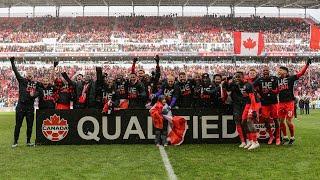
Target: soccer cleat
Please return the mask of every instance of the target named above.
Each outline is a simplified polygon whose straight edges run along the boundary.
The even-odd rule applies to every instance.
[[[252,143],[252,144],[248,149],[248,150],[252,150],[257,148],[261,145],[257,142],[256,142]]]
[[[34,147],[36,145],[34,143],[30,143],[30,142],[26,144],[28,147]]]
[[[13,143],[15,144],[11,144],[13,145],[10,147],[15,148],[19,145],[17,143]]]
[[[288,143],[289,142],[289,138],[283,138],[282,143],[284,145]]]
[[[243,147],[246,149],[248,149],[250,147],[252,147],[250,146],[254,143],[250,142],[246,144],[247,145]]]
[[[164,147],[167,147],[169,145],[166,143],[165,142]]]
[[[239,146],[239,148],[244,148],[246,145],[245,141],[244,143],[243,141]]]
[[[273,143],[274,137],[273,136],[269,138],[268,145],[271,145]]]
[[[281,144],[280,138],[277,138],[276,140],[276,144],[277,146]]]
[[[290,138],[288,145],[289,143],[289,145],[293,145],[295,140],[294,138]]]

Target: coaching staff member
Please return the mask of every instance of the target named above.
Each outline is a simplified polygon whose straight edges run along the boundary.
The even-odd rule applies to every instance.
[[[33,79],[32,74],[29,70],[23,78],[18,71],[16,67],[14,62],[15,58],[11,57],[10,59],[12,67],[12,68],[17,79],[19,84],[19,96],[18,103],[16,109],[16,123],[14,133],[14,142],[12,146],[13,148],[17,147],[20,131],[23,121],[24,117],[26,117],[27,125],[27,146],[34,146],[34,144],[30,142],[31,138],[32,131],[34,119],[34,101],[38,94],[36,90],[36,83]]]

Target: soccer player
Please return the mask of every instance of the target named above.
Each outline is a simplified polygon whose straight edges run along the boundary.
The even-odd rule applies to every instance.
[[[27,126],[27,146],[35,146],[33,145],[35,144],[31,143],[31,138],[34,119],[34,103],[35,99],[38,95],[37,88],[36,90],[37,84],[37,82],[33,81],[32,71],[27,71],[25,77],[22,77],[18,71],[16,66],[14,62],[15,58],[11,56],[10,60],[12,68],[17,79],[19,84],[19,94],[18,103],[16,109],[16,123],[14,133],[14,141],[12,147],[13,148],[17,147],[18,146],[18,142],[20,131],[23,121],[24,117],[26,118]]]
[[[244,76],[243,72],[238,71],[235,75],[233,80],[230,84],[226,84],[227,91],[231,92],[231,96],[233,103],[233,109],[234,119],[236,123],[236,128],[240,138],[241,142],[239,147],[244,148],[251,150],[259,147],[259,143],[258,143],[253,120],[258,117],[258,100],[254,94],[252,85],[244,80]],[[244,133],[249,140],[246,144]],[[246,133],[242,132],[245,130]]]
[[[215,74],[213,77],[213,85],[215,93],[214,99],[213,102],[214,107],[221,109],[225,106],[225,102],[228,96],[227,93],[225,89],[222,85],[222,75],[218,74]]]
[[[55,98],[56,90],[55,86],[50,83],[48,77],[44,77],[41,84],[40,82],[39,84],[39,88],[38,93],[39,91],[39,98],[38,96],[39,102],[38,106],[40,110],[45,109],[55,109]]]
[[[114,83],[114,78],[105,73],[106,74],[102,75],[102,69],[101,67],[97,67],[96,70],[97,74],[96,89],[95,87],[96,93],[96,97],[97,107],[102,110],[103,113],[111,113],[115,106],[118,106],[119,102],[117,104],[116,99],[116,91]]]
[[[252,84],[258,77],[258,74],[256,69],[255,68],[251,68],[249,71],[248,76],[246,79],[248,82]]]
[[[39,96],[38,98],[39,102],[38,106],[40,110],[43,109],[55,109],[56,93],[56,88],[53,84],[53,82],[50,82],[49,77],[44,77],[41,83],[38,83],[38,88]],[[52,73],[51,74],[51,80],[52,80],[56,79],[54,77],[55,70],[53,69]],[[58,65],[58,62],[54,62],[54,68]]]
[[[172,108],[176,105],[176,101],[178,100],[180,92],[180,90],[178,86],[175,82],[175,78],[171,75],[168,75],[167,80],[163,82],[162,86],[161,87],[157,93],[156,92],[156,97],[159,97],[160,95],[164,95],[166,99],[166,101],[170,108]]]
[[[60,78],[56,78],[54,84],[54,85],[56,88],[56,109],[59,110],[69,110],[70,108],[71,100],[72,102],[75,98],[75,95],[73,86],[64,81]]]
[[[180,92],[179,98],[177,102],[177,106],[180,108],[190,108],[193,100],[193,91],[192,87],[193,85],[192,81],[193,80],[187,79],[186,74],[185,72],[180,72],[179,75],[177,84],[180,90],[179,92]]]
[[[287,67],[280,67],[278,71],[279,77],[278,83],[279,97],[279,112],[280,124],[281,130],[283,134],[283,144],[287,144],[291,145],[294,143],[295,139],[294,135],[295,131],[295,128],[293,120],[294,117],[295,99],[293,91],[294,86],[294,82],[304,75],[307,69],[311,63],[311,59],[309,58],[306,63],[306,64],[300,72],[294,75],[289,76],[289,71]],[[286,132],[285,119],[291,135],[290,140],[289,139]]]
[[[116,97],[117,97],[116,101],[120,102],[119,103],[118,107],[121,109],[128,109],[129,105],[128,100],[128,84],[126,80],[124,79],[122,74],[117,74],[117,76],[115,82]]]
[[[63,78],[67,81],[68,85],[74,88],[75,90],[75,98],[73,102],[74,103],[73,105],[74,109],[80,109],[89,108],[89,100],[93,98],[88,96],[94,94],[93,83],[91,76],[87,75],[84,78],[82,74],[75,75],[77,76],[76,81],[72,81],[68,76],[67,73],[63,72],[62,74]]]
[[[135,73],[131,73],[129,77],[130,77],[130,79],[128,83],[127,88],[129,104],[129,108],[143,108],[145,107],[146,93],[145,88],[142,82],[140,82],[136,74]]]
[[[209,108],[213,108],[213,103],[215,95],[215,89],[212,84],[209,75],[210,74],[204,73],[201,78],[202,78],[202,80],[200,86],[199,99],[197,101],[197,106],[195,107],[202,108],[204,107]],[[196,87],[197,90],[199,87]]]
[[[257,79],[253,82],[253,85],[259,96],[260,94],[262,107],[261,108],[261,121],[265,123],[265,126],[268,133],[270,137],[268,143],[268,144],[272,144],[273,140],[276,139],[276,145],[280,145],[281,144],[280,139],[280,130],[278,116],[278,100],[277,96],[278,78],[274,76],[270,76],[270,72],[268,66],[263,69],[262,77],[261,77]],[[276,134],[275,132],[276,138],[274,138],[274,136],[271,130],[271,125],[270,125],[273,121],[275,124]]]

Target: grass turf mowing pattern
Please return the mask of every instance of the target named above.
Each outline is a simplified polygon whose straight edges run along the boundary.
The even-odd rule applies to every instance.
[[[20,133],[19,146],[13,150],[11,146],[13,138],[14,120],[14,113],[0,113],[0,179],[128,179],[167,179],[167,175],[158,149],[153,145],[103,145],[61,146],[45,146],[25,147],[26,133],[25,121]]]
[[[296,140],[294,146],[282,146],[278,147],[274,145],[268,145],[264,144],[253,152],[248,152],[248,150],[240,149],[237,144],[218,145],[212,144],[203,144],[183,145],[176,147],[170,147],[166,149],[171,163],[178,178],[185,179],[247,179],[251,178],[260,179],[320,179],[320,110],[315,111],[311,111],[311,115],[307,115],[299,116],[300,121],[295,120],[296,130]]]

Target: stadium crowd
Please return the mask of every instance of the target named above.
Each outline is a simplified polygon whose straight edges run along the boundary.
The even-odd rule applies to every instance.
[[[109,51],[114,52],[121,51],[125,52],[138,51],[191,51],[195,52],[204,51],[232,51],[233,45],[226,45],[226,47],[217,47],[213,45],[219,43],[228,44],[233,43],[233,31],[263,32],[266,45],[266,52],[277,51],[283,52],[302,51],[309,50],[308,44],[310,35],[309,24],[302,19],[297,18],[241,17],[219,17],[215,16],[195,17],[171,17],[167,16],[159,17],[130,16],[125,17],[91,17],[61,18],[47,17],[25,18],[0,18],[0,43],[31,43],[42,42],[42,38],[54,38],[59,43],[104,43],[107,45],[83,45],[72,48],[65,46],[55,51],[84,51],[88,52],[95,51],[107,52]],[[43,51],[52,52],[55,48],[49,45],[45,46],[38,44],[28,47],[16,44],[3,44],[0,48],[0,52],[10,52],[14,51],[23,52],[30,52]],[[274,43],[287,43],[285,44],[272,44]],[[117,46],[112,48],[109,46]]]

